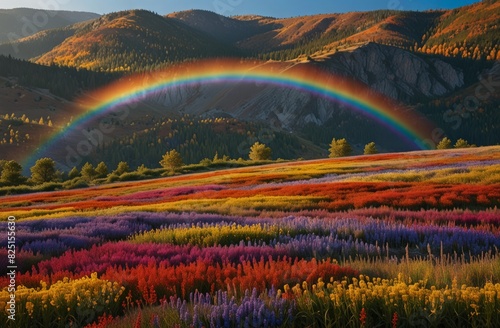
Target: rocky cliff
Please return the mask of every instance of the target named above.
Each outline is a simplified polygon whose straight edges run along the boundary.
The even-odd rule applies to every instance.
[[[183,114],[214,116],[226,115],[246,120],[257,120],[269,122],[276,126],[294,131],[308,123],[323,124],[340,112],[349,110],[342,105],[309,94],[290,89],[267,85],[225,85],[198,85],[194,87],[183,87],[159,92],[152,97],[152,101],[163,106],[166,110]],[[317,66],[334,74],[344,76],[362,83],[396,101],[401,103],[414,102],[427,98],[432,98],[445,95],[464,85],[463,71],[439,59],[422,57],[398,48],[370,43],[348,51],[338,52],[321,61],[312,61],[300,63],[288,63],[290,70],[296,65],[308,65]]]

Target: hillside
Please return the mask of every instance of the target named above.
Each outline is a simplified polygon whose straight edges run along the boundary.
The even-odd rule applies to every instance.
[[[443,11],[413,12],[383,10],[370,12],[356,12],[341,14],[330,14],[280,19],[256,16],[236,16],[229,19],[212,13],[201,11],[182,12],[169,15],[200,31],[206,31],[214,36],[233,42],[240,48],[262,57],[280,60],[293,59],[303,55],[317,56],[360,43],[373,42],[392,45],[414,51],[443,55],[449,57],[457,57],[492,60],[496,58],[498,51],[500,5],[497,1],[483,1],[476,4],[453,10]],[[229,26],[232,34],[228,37]],[[454,52],[455,47],[460,51]],[[238,32],[242,30],[246,33]]]
[[[26,60],[34,59],[47,53],[70,37],[73,36],[80,26],[84,23],[63,27],[41,31],[33,35],[11,42],[0,44],[0,54],[6,56]]]
[[[488,0],[490,1],[482,1],[473,5],[459,8],[446,12],[438,18],[433,29],[428,31],[423,37],[422,42],[423,46],[419,50],[423,52],[439,54],[447,56],[458,56],[475,59],[486,58],[493,60],[500,60],[500,2]]]
[[[18,41],[0,45],[0,54],[35,60],[39,63],[89,68],[97,70],[139,71],[189,59],[233,55],[256,57],[263,59],[288,60],[309,56],[319,58],[337,51],[369,42],[395,46],[413,52],[479,60],[495,60],[500,54],[498,46],[500,3],[493,1],[485,1],[466,7],[444,11],[412,12],[386,10],[318,15],[279,19],[254,15],[227,17],[208,11],[194,10],[172,13],[162,17],[147,11],[132,11],[110,14],[85,25],[66,26],[62,29],[40,33],[30,38],[22,38]]]
[[[232,47],[221,43],[204,34],[175,21],[144,10],[135,10],[106,15],[88,23],[81,27],[71,36],[66,39],[59,45],[36,60],[38,64],[51,65],[51,64],[105,71],[133,71],[150,70],[170,63],[209,57],[234,55],[235,51]]]
[[[64,27],[80,22],[97,18],[100,15],[86,12],[54,11],[50,11],[25,8],[18,8],[16,9],[0,9],[0,44],[6,42],[10,42],[30,36],[44,30],[59,28]],[[35,24],[35,19],[38,19]]]
[[[222,42],[233,43],[237,43],[258,34],[264,33],[272,30],[274,26],[272,18],[256,17],[227,17],[219,15],[213,12],[201,10],[191,10],[168,14],[166,17],[183,23],[201,32],[205,33]]]

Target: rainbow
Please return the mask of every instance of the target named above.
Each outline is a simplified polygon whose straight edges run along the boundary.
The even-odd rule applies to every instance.
[[[310,67],[302,64],[259,62],[244,62],[224,59],[220,60],[204,61],[181,65],[177,67],[149,74],[140,74],[133,76],[128,76],[79,100],[85,110],[80,116],[73,120],[71,124],[57,131],[47,138],[34,153],[27,157],[23,164],[29,165],[49,150],[58,145],[63,136],[81,128],[87,123],[104,114],[125,105],[135,103],[155,92],[179,87],[203,84],[224,83],[254,83],[290,88],[316,95],[332,101],[344,104],[356,111],[370,117],[380,124],[391,130],[405,140],[415,149],[426,149],[425,140],[432,128],[429,122],[410,111],[400,110],[397,105],[385,98],[369,90],[364,86]]]

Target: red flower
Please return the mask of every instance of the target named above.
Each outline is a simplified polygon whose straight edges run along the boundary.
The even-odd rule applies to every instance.
[[[392,328],[397,328],[398,320],[398,314],[395,312],[392,319],[391,324],[392,322]]]
[[[366,323],[367,316],[365,308],[363,307],[360,313],[359,319],[360,321],[361,327],[365,327]]]
[[[134,328],[141,328],[142,325],[142,321],[141,312],[139,312],[135,323]]]

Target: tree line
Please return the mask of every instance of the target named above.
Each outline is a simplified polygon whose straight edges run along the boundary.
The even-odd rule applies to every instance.
[[[177,174],[181,168],[187,167],[181,154],[175,148],[166,152],[159,162],[161,168],[149,168],[142,164],[134,172],[126,161],[120,161],[114,170],[110,170],[106,162],[101,162],[95,166],[88,162],[79,169],[75,167],[68,172],[62,172],[57,169],[55,160],[48,158],[40,158],[30,169],[31,177],[23,177],[21,164],[13,160],[0,160],[0,187],[13,187],[25,185],[24,189],[14,190],[4,189],[1,193],[16,192],[25,192],[42,190],[70,189],[90,186],[90,184],[107,183],[118,181],[140,180],[150,178]],[[220,158],[217,152],[213,159],[204,158],[199,164],[191,164],[191,171],[213,167],[218,167],[222,164],[254,165],[260,163],[270,163],[272,156],[272,149],[263,143],[255,142],[250,148],[248,155],[249,160],[240,159],[236,160],[224,155]],[[339,139],[333,138],[329,146],[329,158],[335,158],[344,157],[353,155],[353,148],[345,138]],[[437,144],[437,149],[468,148],[476,146],[463,139],[458,139],[454,145],[449,138],[445,137]],[[379,150],[374,142],[369,142],[364,146],[363,155],[379,154]],[[42,189],[30,189],[30,187],[42,186]]]

